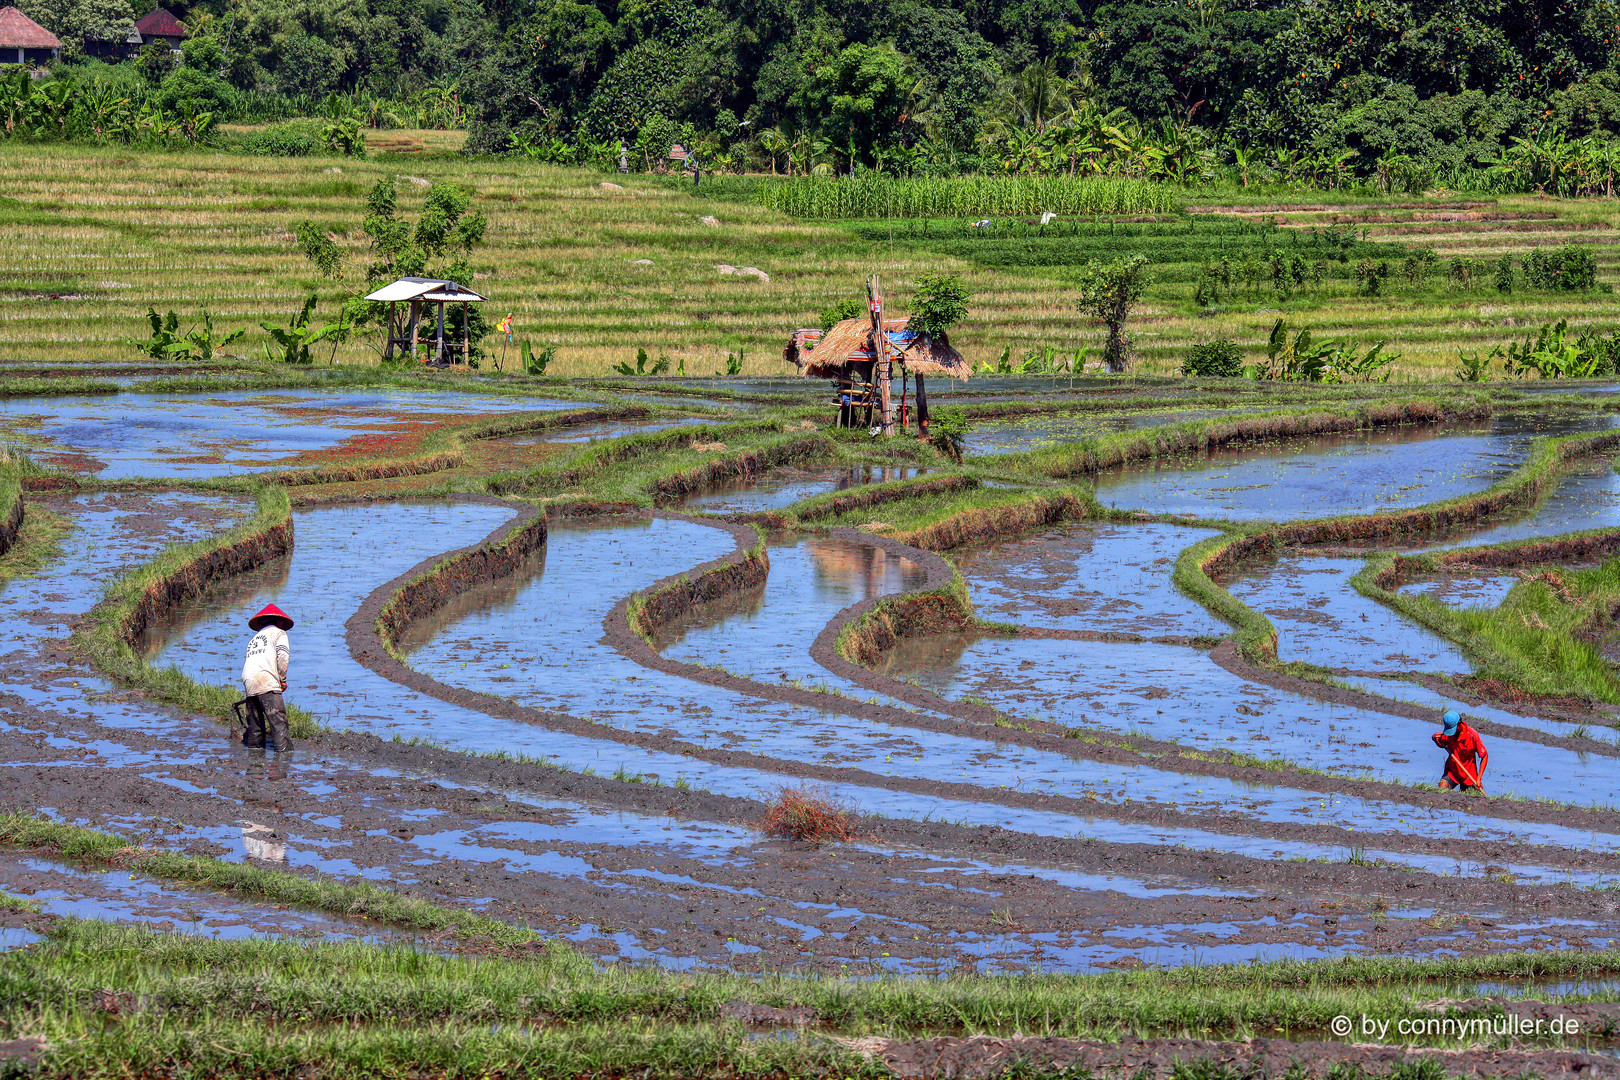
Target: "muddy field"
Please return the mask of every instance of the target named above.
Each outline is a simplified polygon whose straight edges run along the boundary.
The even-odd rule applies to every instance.
[[[791,528],[803,500],[960,473],[963,489],[994,495],[1054,483],[1024,469],[1028,451],[1225,414],[1186,400],[1110,415],[1079,390],[1058,416],[977,420],[960,466],[911,438],[903,461],[852,442],[768,469],[747,468],[670,506],[658,460],[747,452],[749,433],[693,448],[681,432],[715,420],[712,403],[587,387],[568,399],[405,392],[125,395],[138,424],[91,398],[23,398],[0,403],[0,428],[57,474],[25,483],[25,537],[50,525],[43,565],[0,588],[0,808],[109,832],[133,844],[395,890],[568,940],[593,957],[672,968],[846,973],[1071,972],[1358,955],[1451,956],[1620,946],[1620,753],[1612,708],[1587,700],[1487,700],[1468,690],[1480,658],[1351,586],[1377,547],[1291,548],[1223,570],[1216,583],[1275,627],[1275,665],[1234,648],[1235,622],[1175,578],[1184,552],[1234,529],[1464,500],[1514,476],[1542,438],[1612,430],[1604,402],[1497,410],[1484,420],[1289,439],[1140,461],[1088,477],[1101,512],[1032,532],[991,535],[942,557],[883,535],[952,491]],[[62,918],[109,919],[185,934],[399,942],[452,953],[465,942],[83,864],[48,849],[0,849],[0,890],[39,902],[37,914],[5,913],[0,948],[27,948]],[[107,587],[179,545],[221,535],[255,513],[244,477],[271,471],[293,491],[291,552],[216,581],[133,636],[131,661],[178,673],[134,689],[91,646]],[[271,601],[295,615],[288,699],[319,728],[285,755],[239,747],[225,719],[160,686],[233,686],[252,613]],[[1403,552],[1620,528],[1613,463],[1583,459],[1533,506],[1428,537],[1402,537]],[[865,1051],[902,1075],[993,1075],[1019,1054],[1048,1068],[1155,1068],[1187,1047],[876,1041]],[[978,622],[946,632],[913,617],[878,665],[853,666],[839,640],[894,603],[959,587]],[[1444,758],[1429,741],[1442,708],[1459,708],[1489,741],[1489,798],[1434,790]],[[858,820],[853,842],[818,844],[767,837],[759,822],[784,789],[805,786]],[[1404,586],[1454,608],[1495,608],[1520,578],[1492,570]],[[411,477],[334,483],[295,471],[441,452]],[[761,382],[757,403],[725,402],[729,422],[820,400],[801,385]],[[378,631],[378,617],[401,588],[428,577],[410,621]],[[1222,1059],[1248,1067],[1323,1053],[1256,1044]],[[542,516],[544,542],[500,558],[447,555],[505,545]],[[1533,1057],[1479,1058],[1481,1076],[1552,1067]],[[479,471],[546,496],[477,495]],[[546,413],[612,409],[616,418],[547,426]],[[639,457],[612,448],[654,434],[669,441]]]

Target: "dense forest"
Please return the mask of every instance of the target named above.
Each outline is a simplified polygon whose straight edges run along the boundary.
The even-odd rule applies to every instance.
[[[341,105],[368,123],[466,125],[469,151],[609,164],[623,141],[636,168],[660,167],[672,141],[692,145],[707,168],[772,172],[1035,173],[1101,172],[1195,182],[1219,168],[1236,179],[1287,178],[1329,186],[1370,177],[1413,190],[1437,181],[1479,184],[1512,153],[1523,170],[1576,145],[1594,163],[1586,186],[1610,185],[1620,124],[1619,12],[1611,0],[1451,0],[1447,2],[1218,0],[1011,0],[597,0],[210,0],[170,5],[193,32],[178,68],[150,52],[122,66],[82,60],[84,36],[113,36],[147,9],[128,0],[21,0],[25,11],[65,40],[58,75],[88,87],[114,83],[175,110],[209,108],[217,119],[265,120]]]

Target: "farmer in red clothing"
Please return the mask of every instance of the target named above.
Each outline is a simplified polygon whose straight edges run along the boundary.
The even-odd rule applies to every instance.
[[[1483,792],[1482,776],[1488,763],[1488,752],[1477,731],[1462,720],[1456,711],[1447,711],[1443,717],[1443,731],[1434,733],[1432,737],[1437,746],[1447,751],[1448,756],[1443,775],[1438,785],[1441,789],[1474,788]]]

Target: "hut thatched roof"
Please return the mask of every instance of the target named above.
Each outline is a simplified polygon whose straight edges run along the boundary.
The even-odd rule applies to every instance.
[[[909,372],[920,374],[943,374],[966,380],[971,372],[971,367],[964,357],[951,347],[944,334],[927,339],[908,329],[909,319],[884,319],[883,328],[896,361],[903,364]],[[842,374],[849,362],[875,360],[870,317],[860,317],[839,322],[827,332],[803,358],[803,375],[815,378],[833,378]]]

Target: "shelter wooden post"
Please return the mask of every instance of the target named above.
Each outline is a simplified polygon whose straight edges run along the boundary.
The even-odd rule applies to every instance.
[[[434,363],[439,364],[444,362],[444,336],[445,302],[441,299],[437,304],[436,338],[435,342]]]
[[[470,366],[470,322],[469,305],[463,301],[462,306],[463,313],[463,363]]]
[[[928,427],[929,419],[924,377],[923,373],[919,372],[916,375],[916,412],[920,437],[926,438],[928,434]]]
[[[419,337],[420,310],[421,304],[420,300],[412,300],[410,316],[411,330],[411,346],[410,359],[414,362],[417,356]]]
[[[878,276],[875,272],[868,281],[869,303],[871,310],[874,359],[873,377],[877,385],[881,432],[885,435],[893,435],[893,421],[890,388],[892,369],[887,339],[882,322],[882,300]]]
[[[388,313],[385,325],[385,348],[382,361],[387,362],[392,358],[399,332],[398,303],[389,302]]]

